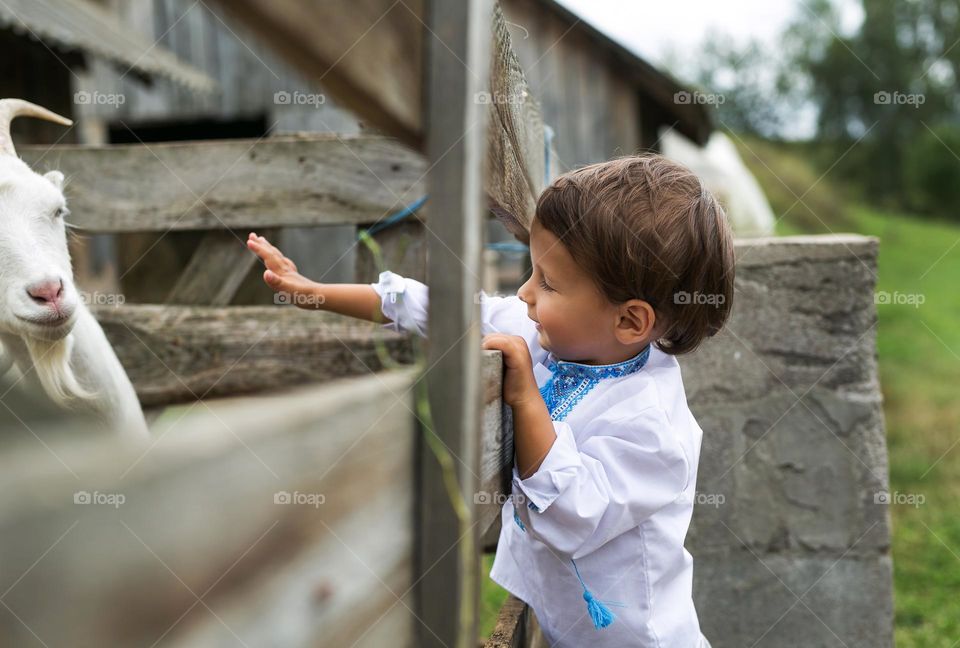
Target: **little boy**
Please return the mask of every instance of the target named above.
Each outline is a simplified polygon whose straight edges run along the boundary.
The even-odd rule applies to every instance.
[[[644,646],[663,648],[707,648],[692,599],[692,558],[683,545],[693,509],[702,432],[687,406],[677,355],[690,352],[723,327],[732,306],[734,275],[733,237],[720,204],[691,171],[658,155],[628,156],[581,168],[558,177],[540,196],[530,234],[533,275],[510,297],[481,296],[483,348],[502,350],[505,368],[503,397],[513,410],[515,457],[511,498],[503,506],[501,531],[491,578],[532,607],[549,646],[563,647]],[[373,284],[317,285],[297,273],[295,265],[264,239],[251,233],[247,245],[266,262],[265,282],[274,289],[314,297],[294,302],[376,321],[380,313],[390,320],[385,327],[426,334],[428,290],[424,284],[387,271]]]

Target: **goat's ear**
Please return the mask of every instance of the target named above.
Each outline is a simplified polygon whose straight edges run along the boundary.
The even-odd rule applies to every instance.
[[[54,170],[46,173],[44,177],[52,183],[58,190],[62,190],[64,179],[64,175],[62,172]]]

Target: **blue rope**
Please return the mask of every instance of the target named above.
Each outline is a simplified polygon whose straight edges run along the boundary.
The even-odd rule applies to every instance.
[[[405,218],[413,214],[426,203],[429,195],[424,195],[413,203],[392,214],[385,219],[373,225],[369,228],[365,230],[368,236],[387,228],[395,224]]]
[[[429,195],[425,195],[416,201],[392,214],[383,220],[376,223],[369,228],[365,230],[367,235],[371,235],[390,227],[396,224],[415,213],[426,203]],[[529,250],[528,246],[517,241],[502,241],[489,243],[484,247],[506,253],[527,254]],[[358,238],[362,235],[358,233]]]
[[[510,253],[527,254],[529,250],[528,246],[517,241],[500,241],[487,244],[486,248],[502,252]]]

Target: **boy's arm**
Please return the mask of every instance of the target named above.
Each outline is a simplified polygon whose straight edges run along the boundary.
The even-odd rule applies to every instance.
[[[536,454],[525,460],[518,454],[512,477],[514,488],[523,493],[525,502],[516,508],[529,533],[552,548],[575,559],[590,553],[681,497],[688,486],[690,467],[681,446],[673,439],[670,425],[659,408],[652,407],[624,419],[603,422],[600,432],[578,444],[568,423],[561,421],[552,421],[556,437],[545,453],[539,443],[527,443]],[[514,422],[515,446],[524,436],[542,439],[539,421],[520,418]],[[532,474],[525,476],[520,470],[536,466]]]
[[[247,244],[248,248],[260,257],[266,266],[263,279],[274,291],[290,293],[293,304],[301,308],[311,310],[326,310],[361,319],[378,322],[387,321],[381,310],[381,298],[370,284],[326,284],[315,282],[299,274],[296,265],[263,237],[251,232],[248,237]]]
[[[273,290],[291,293],[293,304],[306,309],[321,309],[376,322],[385,323],[384,327],[397,331],[409,331],[427,337],[429,290],[422,282],[387,271],[381,273],[377,282],[366,284],[325,284],[314,282],[299,274],[294,263],[263,237],[251,232],[247,242],[248,248],[259,256],[265,264],[264,280]],[[500,332],[525,336],[532,352],[540,352],[536,342],[536,332],[526,314],[528,308],[516,296],[504,297],[486,295],[480,291],[481,333]]]
[[[320,302],[318,308],[361,319],[378,322],[390,321],[381,313],[381,298],[369,284],[323,284],[315,283],[314,293]]]

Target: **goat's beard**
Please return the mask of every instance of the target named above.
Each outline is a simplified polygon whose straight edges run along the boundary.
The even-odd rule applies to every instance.
[[[74,337],[68,335],[58,340],[48,340],[29,337],[24,338],[35,372],[43,389],[54,402],[65,407],[69,407],[92,400],[96,397],[95,393],[87,390],[78,381],[70,365],[70,360]]]

